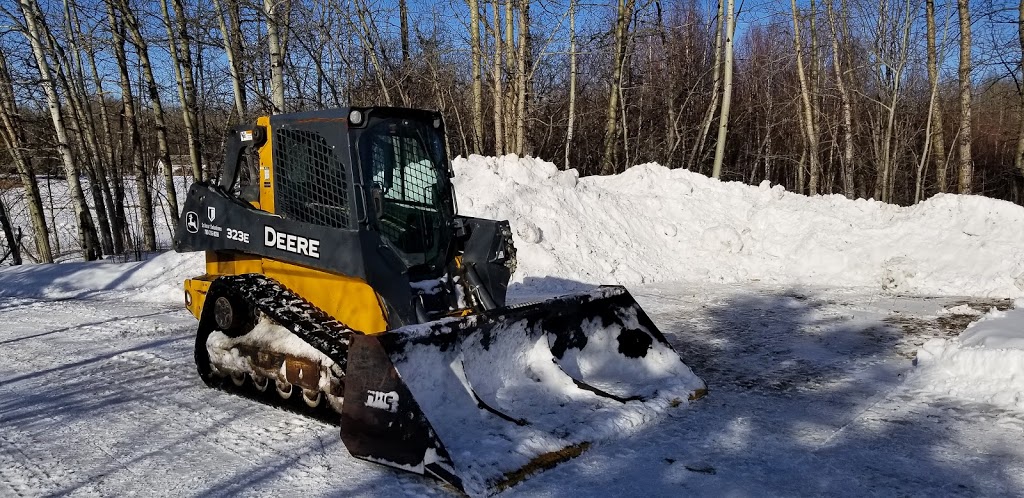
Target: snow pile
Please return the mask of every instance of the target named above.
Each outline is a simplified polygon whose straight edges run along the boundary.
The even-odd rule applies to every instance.
[[[11,297],[26,297],[56,299],[87,298],[96,293],[122,293],[132,300],[155,302],[181,302],[183,298],[183,280],[202,274],[205,268],[203,253],[180,254],[167,251],[146,261],[125,264],[98,262],[67,263],[44,265],[27,265],[0,269],[0,296]]]
[[[783,284],[827,283],[832,286],[867,286],[899,293],[1024,297],[1024,208],[1002,201],[973,196],[940,195],[912,207],[902,207],[869,200],[849,200],[839,195],[807,197],[764,182],[759,186],[722,182],[685,170],[671,170],[656,164],[638,165],[616,176],[579,178],[575,170],[559,171],[554,164],[533,158],[471,156],[454,160],[456,190],[462,215],[510,220],[519,254],[515,281],[542,287],[567,284],[559,279],[594,284],[635,284],[670,281],[706,281],[737,282],[757,280]]]
[[[531,158],[474,156],[454,160],[456,190],[462,215],[510,220],[518,253],[518,268],[513,280],[539,291],[577,287],[581,284],[636,284],[679,281],[762,282],[785,285],[819,284],[847,287],[867,287],[898,293],[1024,298],[1024,208],[1006,202],[975,196],[942,195],[908,208],[867,200],[849,200],[839,195],[807,197],[764,182],[759,186],[722,182],[685,170],[670,170],[656,164],[639,165],[615,176],[580,178],[575,170],[559,171],[553,163]],[[151,276],[152,285],[178,287],[182,277],[202,272],[198,258],[189,272],[165,272],[164,263],[174,266],[175,256],[166,256],[154,266],[128,267],[125,282],[114,282],[113,267],[98,267],[87,272],[89,287],[73,287],[66,278],[61,285],[47,285],[43,296],[72,295],[98,289],[128,290],[145,280],[135,272]],[[34,290],[12,289],[8,278],[0,276],[0,294],[40,295]],[[82,275],[81,266],[42,271],[47,276]],[[169,237],[169,230],[162,228],[161,239]]]
[[[591,290],[582,303],[558,302],[561,313],[554,317],[545,309],[525,308],[496,317],[473,316],[405,327],[399,343],[390,342],[390,359],[450,457],[454,469],[469,495],[483,495],[520,470],[535,471],[539,462],[595,443],[617,440],[636,434],[701,394],[707,387],[652,330],[654,326],[630,297],[608,288]],[[582,318],[580,328],[567,327],[566,317]]]
[[[917,353],[917,367],[911,375],[910,382],[924,390],[972,401],[1024,409],[1024,299],[1019,299],[1014,303],[1015,309],[1004,311],[992,310],[973,323],[956,339],[932,339],[925,343]]]

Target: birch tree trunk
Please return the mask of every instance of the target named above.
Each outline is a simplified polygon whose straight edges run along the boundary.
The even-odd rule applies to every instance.
[[[614,155],[617,142],[618,128],[619,97],[622,85],[624,65],[626,57],[627,40],[629,36],[628,27],[632,19],[635,0],[618,0],[618,5],[614,36],[614,56],[604,136],[604,148],[601,161],[600,172],[604,175],[614,174],[616,170]]]
[[[138,199],[138,209],[143,235],[143,249],[147,251],[156,251],[155,231],[153,220],[153,211],[149,175],[143,160],[141,138],[135,110],[135,105],[125,49],[125,28],[123,18],[118,17],[112,5],[107,3],[108,17],[113,37],[113,45],[120,74],[124,124],[128,129],[132,168],[135,175],[135,182]]]
[[[193,75],[193,59],[191,59],[191,38],[188,33],[188,25],[183,6],[180,0],[170,0],[174,8],[174,18],[172,19],[167,9],[167,0],[160,0],[161,7],[167,27],[167,40],[170,45],[171,57],[174,68],[174,77],[178,87],[178,98],[181,103],[181,117],[185,125],[185,133],[188,139],[188,159],[191,164],[191,169],[197,181],[202,180],[206,176],[203,171],[203,151],[199,133],[199,119],[196,114],[196,81]]]
[[[516,59],[514,32],[515,9],[513,0],[505,0],[505,22],[504,61],[503,71],[511,76],[513,66]],[[516,94],[513,89],[508,95],[503,95],[502,102],[504,108],[502,112],[504,133],[503,141],[507,152],[515,151],[515,143],[514,130],[516,106]],[[510,82],[510,86],[514,83]]]
[[[410,47],[409,32],[408,11],[407,0],[399,0],[400,26],[401,49],[402,53],[402,63],[407,65],[410,60]]]
[[[931,111],[930,117],[931,127],[930,139],[932,147],[932,153],[936,166],[936,177],[939,192],[948,192],[948,180],[946,150],[941,105],[930,105]],[[936,41],[936,30],[934,0],[926,0],[927,48],[927,65],[931,95],[930,100],[934,102],[937,97],[939,81]]]
[[[238,75],[239,85],[239,94],[241,102],[241,106],[246,112],[245,117],[248,117],[248,104],[246,88],[244,84],[246,72],[244,66],[244,56],[246,52],[246,48],[241,26],[241,17],[240,0],[227,0],[227,9],[229,25],[228,27],[231,35],[230,44],[235,55],[235,66],[234,70]]]
[[[960,35],[959,65],[958,69],[960,96],[959,168],[958,187],[958,194],[972,194],[973,163],[971,150],[972,142],[972,110],[971,101],[972,93],[971,70],[971,33],[969,5],[969,0],[957,0]]]
[[[39,262],[52,264],[53,258],[49,240],[49,230],[46,224],[38,183],[29,158],[24,153],[24,129],[17,108],[11,77],[4,52],[0,50],[0,126],[0,141],[10,153],[21,182],[33,230],[34,240]]]
[[[467,0],[470,13],[470,26],[472,70],[472,104],[473,114],[472,118],[473,128],[473,152],[477,154],[482,153],[482,137],[483,133],[482,112],[482,101],[481,60],[480,19],[478,0]]]
[[[576,8],[576,0],[570,0],[569,8],[570,38],[570,62],[568,124],[567,128],[564,159],[565,170],[570,168],[570,151],[572,146],[576,113],[576,95],[577,73],[577,52],[575,22]],[[1024,35],[1022,35],[1022,47],[1024,47]],[[1024,121],[1022,121],[1022,130],[1024,130]]]
[[[809,0],[809,26],[810,50],[808,96],[815,135],[812,143],[815,150],[820,149],[820,129],[821,115],[818,95],[819,95],[820,80],[819,75],[820,56],[816,21],[817,15],[815,0]],[[810,162],[809,183],[809,195],[817,195],[821,190],[821,177],[823,173],[820,157],[816,154]]]
[[[725,35],[724,29],[725,9],[724,0],[717,0],[718,9],[716,20],[714,58],[712,72],[712,80],[711,99],[705,112],[699,133],[693,145],[687,164],[687,169],[693,170],[697,164],[698,158],[702,156],[704,143],[709,132],[719,102],[721,81],[721,65],[722,47]]]
[[[116,174],[116,167],[111,128],[105,101],[105,94],[102,80],[99,76],[95,59],[95,51],[92,44],[86,44],[86,54],[89,62],[90,70],[99,102],[98,109],[102,135],[109,138],[101,142],[103,160],[99,164],[102,168],[98,173],[100,185],[103,195],[108,219],[110,223],[114,255],[124,253],[125,232],[126,220],[124,214],[124,206],[120,203],[115,203],[110,181],[108,177],[112,173]]]
[[[280,27],[276,12],[275,0],[263,0],[263,12],[267,25],[267,37],[270,62],[271,82],[271,114],[279,114],[285,112],[284,85],[284,65],[281,38],[279,32]]]
[[[526,149],[526,118],[528,93],[531,79],[528,71],[531,48],[531,41],[529,27],[529,14],[530,0],[519,0],[519,16],[518,20],[519,42],[517,49],[516,84],[517,91],[515,119],[515,151],[520,157],[524,156]]]
[[[827,6],[827,12],[832,37],[833,65],[835,81],[840,98],[842,113],[843,143],[843,151],[841,157],[841,164],[844,193],[846,197],[851,199],[855,197],[854,175],[853,176],[854,160],[852,114],[852,106],[849,92],[847,88],[845,72],[843,69],[844,57],[840,56],[839,33],[831,0]],[[849,21],[844,11],[844,23]]]
[[[202,167],[202,155],[200,142],[198,121],[195,114],[196,108],[196,90],[192,73],[193,69],[190,44],[184,10],[179,0],[171,0],[174,6],[175,16],[172,20],[167,4],[168,0],[160,0],[162,13],[164,18],[170,52],[188,141],[190,159],[193,176],[197,181],[202,181],[205,177]]]
[[[62,113],[54,79],[43,46],[42,38],[44,30],[42,25],[45,21],[39,15],[36,0],[19,0],[19,7],[25,19],[27,30],[25,34],[31,45],[40,76],[40,82],[46,96],[47,104],[57,141],[57,150],[62,162],[67,180],[73,208],[76,217],[79,242],[84,260],[91,261],[101,257],[98,239],[93,222],[84,194],[79,177],[80,173],[74,161],[69,144],[67,130]]]
[[[158,150],[158,157],[164,167],[164,179],[168,209],[171,214],[169,218],[172,230],[177,228],[179,207],[174,183],[173,168],[171,162],[166,120],[162,104],[150,61],[148,43],[143,35],[137,18],[126,0],[121,0],[121,8],[124,21],[129,30],[138,55],[148,96],[153,109],[153,114]]]
[[[1018,96],[1022,110],[1020,118],[1015,159],[1015,165],[1018,171],[1024,174],[1024,84],[1018,87]],[[1024,2],[1020,2],[1018,12],[1019,19],[1018,30],[1018,35],[1022,58],[1021,59],[1021,69],[1024,70]]]
[[[95,120],[85,86],[86,82],[82,60],[83,51],[79,42],[85,38],[82,33],[80,20],[77,14],[77,6],[68,0],[64,0],[64,32],[69,44],[69,51],[57,51],[52,38],[48,38],[48,45],[51,53],[70,53],[70,60],[64,58],[64,63],[70,74],[61,77],[67,90],[68,102],[74,115],[72,124],[81,138],[79,142],[84,156],[88,156],[89,160],[84,166],[89,178],[89,190],[94,203],[102,253],[107,254],[114,254],[113,236],[103,195],[102,186],[105,182],[106,173],[99,139],[96,132]]]
[[[493,0],[492,7],[492,35],[494,39],[494,57],[492,65],[493,95],[493,113],[495,148],[495,154],[500,156],[506,153],[505,148],[503,122],[505,118],[504,113],[503,69],[504,50],[502,39],[500,13],[500,0]]]
[[[677,123],[675,97],[676,91],[674,78],[672,78],[672,63],[669,50],[669,42],[663,16],[662,1],[654,0],[657,16],[657,29],[662,49],[665,53],[664,67],[665,71],[664,76],[668,83],[663,93],[666,110],[665,125],[665,138],[664,157],[665,165],[670,168],[676,168],[674,157],[677,141]]]
[[[715,157],[712,172],[712,178],[720,179],[727,137],[732,91],[733,61],[733,41],[735,21],[734,5],[733,0],[727,0],[727,6],[725,40],[724,48],[725,54],[723,73],[723,92]]]
[[[381,90],[383,97],[384,104],[390,107],[393,103],[386,79],[386,64],[381,61],[377,54],[377,45],[374,40],[373,34],[375,30],[371,24],[369,17],[370,13],[368,8],[361,2],[357,2],[357,15],[362,29],[357,28],[354,30],[360,40],[364,52],[368,57],[373,68],[374,75]]]
[[[802,123],[807,145],[807,155],[809,166],[808,193],[815,196],[818,192],[818,172],[820,171],[819,142],[816,118],[811,101],[812,97],[810,83],[804,69],[802,42],[800,31],[800,22],[796,0],[791,0],[792,15],[794,30],[794,47],[796,56],[797,74],[800,85],[800,96],[802,108]]]
[[[224,49],[228,64],[229,74],[231,79],[233,92],[235,109],[239,122],[243,121],[246,117],[246,109],[244,91],[240,74],[239,61],[236,59],[242,54],[236,53],[234,40],[231,38],[236,34],[229,31],[224,16],[220,0],[213,0],[214,9],[216,10],[216,17],[218,24],[224,43]]]

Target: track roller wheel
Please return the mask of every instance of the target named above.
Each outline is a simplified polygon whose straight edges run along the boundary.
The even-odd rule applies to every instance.
[[[275,385],[277,393],[281,398],[287,400],[292,396],[294,389],[293,385],[289,383],[285,382],[279,380],[275,382]]]
[[[246,375],[245,373],[232,372],[230,375],[231,380],[234,385],[238,387],[242,387],[245,383]]]
[[[269,380],[267,377],[260,375],[250,375],[250,377],[256,390],[260,392],[264,392],[268,389],[269,385]]]
[[[322,400],[322,394],[319,390],[315,391],[304,389],[302,391],[302,398],[305,404],[311,408],[317,408],[320,404]]]

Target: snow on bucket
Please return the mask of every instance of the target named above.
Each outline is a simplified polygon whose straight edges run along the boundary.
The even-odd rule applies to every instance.
[[[658,329],[623,287],[601,287],[590,292],[557,298],[545,302],[478,315],[406,327],[377,336],[356,336],[350,349],[342,421],[342,438],[355,456],[425,474],[433,475],[472,495],[486,495],[514,485],[530,475],[581,454],[594,442],[624,437],[658,420],[666,411],[705,394],[706,386],[681,360]]]

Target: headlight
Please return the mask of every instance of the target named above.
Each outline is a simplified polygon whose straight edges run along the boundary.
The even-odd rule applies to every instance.
[[[349,120],[350,124],[358,126],[362,123],[363,117],[362,113],[358,110],[352,110],[349,115]]]

